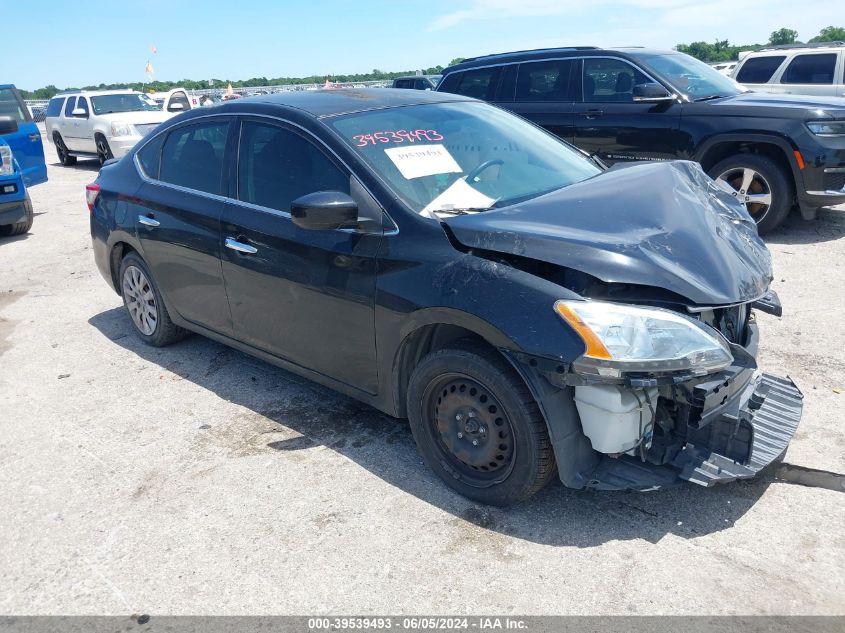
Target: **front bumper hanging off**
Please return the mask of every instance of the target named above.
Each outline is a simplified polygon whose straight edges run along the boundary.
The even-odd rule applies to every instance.
[[[626,455],[616,458],[604,456],[589,476],[587,487],[603,490],[633,489],[646,490],[669,486],[686,481],[709,487],[713,485],[752,477],[783,454],[796,431],[802,412],[802,395],[791,379],[763,374],[750,382],[735,399],[736,406],[726,408],[700,428],[690,430],[685,447],[667,465],[654,465]]]

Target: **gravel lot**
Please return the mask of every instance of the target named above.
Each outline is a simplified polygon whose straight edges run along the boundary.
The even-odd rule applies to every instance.
[[[653,493],[588,493],[566,490],[557,481],[529,503],[507,510],[482,508],[448,491],[420,461],[407,425],[272,366],[197,336],[166,349],[145,348],[133,335],[119,300],[96,271],[91,252],[83,186],[96,177],[96,164],[82,161],[75,168],[49,167],[49,183],[32,189],[36,215],[32,234],[0,242],[0,614],[314,614],[318,613],[559,614],[845,614],[845,493],[789,483],[787,467],[756,480],[708,489],[690,486]],[[845,209],[830,209],[812,224],[795,217],[769,240],[785,316],[779,320],[762,314],[762,368],[791,375],[806,395],[804,419],[784,461],[800,467],[845,473]],[[47,144],[48,162],[55,163],[54,149]]]

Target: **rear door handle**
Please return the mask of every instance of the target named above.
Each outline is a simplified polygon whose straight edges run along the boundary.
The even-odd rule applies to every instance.
[[[238,241],[234,238],[228,237],[225,240],[225,246],[228,248],[237,252],[248,254],[254,254],[258,252],[258,249],[250,245]]]
[[[604,113],[603,110],[593,109],[594,110],[589,110],[579,113],[580,116],[587,118],[595,118],[603,116]]]
[[[160,224],[160,222],[151,217],[146,216],[142,215],[138,215],[138,222],[143,225],[151,227],[158,227]]]

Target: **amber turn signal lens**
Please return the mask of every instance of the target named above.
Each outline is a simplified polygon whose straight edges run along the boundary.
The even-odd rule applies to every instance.
[[[578,315],[576,312],[562,302],[559,301],[555,303],[555,309],[564,320],[577,332],[584,342],[586,346],[586,355],[593,358],[612,360],[612,356],[600,339]]]

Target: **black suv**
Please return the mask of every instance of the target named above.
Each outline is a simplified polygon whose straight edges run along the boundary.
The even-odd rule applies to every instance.
[[[744,202],[762,234],[779,225],[797,201],[804,219],[814,219],[818,207],[845,203],[845,99],[751,93],[698,60],[678,52],[637,48],[601,49],[593,47],[572,47],[507,53],[474,58],[446,69],[437,90],[465,95],[493,102],[534,122],[606,162],[687,159],[698,161],[712,178],[726,182],[738,199]]]

